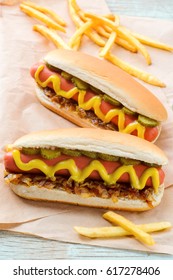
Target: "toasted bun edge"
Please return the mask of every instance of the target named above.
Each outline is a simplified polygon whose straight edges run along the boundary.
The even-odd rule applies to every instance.
[[[74,194],[70,194],[64,191],[58,190],[52,189],[54,190],[49,190],[45,188],[40,188],[34,185],[29,187],[22,185],[16,185],[9,183],[10,187],[14,192],[14,193],[23,198],[31,200],[54,202],[66,203],[76,205],[91,207],[107,209],[114,210],[137,211],[144,211],[152,209],[147,203],[139,199],[135,200],[129,199],[119,199],[118,202],[113,202],[112,199],[104,199],[96,197],[84,198],[78,195]],[[164,191],[164,185],[162,184],[159,188],[159,192],[157,195],[153,194],[154,201],[153,203],[153,208],[157,206],[161,201]]]

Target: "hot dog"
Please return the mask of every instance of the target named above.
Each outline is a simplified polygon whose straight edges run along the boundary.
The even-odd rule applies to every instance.
[[[156,141],[160,133],[161,122],[167,119],[167,114],[166,110],[159,100],[148,90],[136,81],[128,74],[106,61],[101,60],[83,53],[67,50],[56,50],[47,54],[43,61],[32,66],[30,71],[37,84],[36,89],[36,95],[41,104],[70,121],[82,127],[88,127],[101,128],[109,130],[116,130],[124,133],[131,134],[152,142]]]
[[[5,179],[15,193],[20,196],[28,199],[54,201],[64,202],[73,204],[112,209],[120,209],[132,211],[142,211],[150,209],[159,204],[163,195],[164,189],[164,172],[161,166],[167,163],[167,159],[162,150],[152,143],[134,136],[112,131],[98,130],[91,128],[64,128],[60,130],[35,132],[24,136],[15,141],[12,145],[8,146],[7,151],[4,157],[5,175]]]

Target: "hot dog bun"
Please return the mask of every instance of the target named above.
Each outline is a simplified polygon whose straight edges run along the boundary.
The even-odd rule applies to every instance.
[[[62,148],[83,151],[93,152],[115,156],[123,158],[134,159],[150,164],[155,164],[161,166],[167,164],[167,159],[163,151],[153,144],[140,138],[134,136],[112,131],[98,130],[90,128],[63,128],[56,130],[34,132],[23,136],[16,140],[9,148],[20,150],[23,148],[45,148],[47,149]],[[149,194],[149,202],[148,199],[148,194],[145,198],[146,193],[143,191],[141,197],[135,194],[133,189],[135,186],[131,186],[129,181],[127,185],[122,185],[125,190],[122,189],[126,195],[120,194],[116,200],[97,196],[90,196],[84,197],[76,192],[68,192],[68,177],[63,179],[60,184],[60,188],[58,183],[59,177],[56,177],[56,181],[52,181],[41,174],[32,174],[31,178],[29,173],[22,174],[23,178],[12,172],[7,179],[10,186],[15,193],[20,196],[27,199],[62,202],[78,205],[111,209],[116,209],[132,211],[142,211],[150,209],[158,205],[162,198],[164,191],[164,183],[158,184],[158,192],[155,192],[153,187],[147,188],[146,190]],[[108,185],[104,185],[104,180],[98,182],[91,180],[87,182],[90,186],[89,190],[96,187],[106,188],[108,192],[112,187]],[[85,181],[81,183],[77,181],[77,183],[72,185],[74,187],[84,188]],[[41,183],[46,180],[47,180],[47,186]],[[118,183],[118,188],[121,188],[121,183]],[[25,183],[29,181],[29,185]],[[37,175],[40,178],[36,179]],[[45,187],[50,185],[50,187]]]
[[[143,211],[150,210],[151,208],[148,203],[139,199],[119,198],[117,202],[113,202],[112,199],[103,199],[98,197],[94,197],[84,198],[78,195],[68,193],[64,191],[55,189],[50,190],[46,188],[40,188],[37,186],[26,187],[25,185],[20,185],[10,184],[11,189],[19,196],[27,199],[39,201],[58,202],[66,203],[76,205],[91,207],[108,209],[113,210],[137,211]],[[152,208],[153,208],[160,204],[164,191],[164,186],[163,184],[159,187],[159,191],[157,195],[153,192],[151,195],[153,200],[152,204]]]
[[[44,61],[50,65],[55,67],[75,76],[88,83],[115,99],[131,110],[141,114],[158,121],[162,121],[166,120],[167,116],[167,111],[158,99],[147,89],[135,80],[128,74],[119,68],[115,66],[104,60],[99,59],[95,57],[85,54],[81,52],[68,50],[58,49],[50,52],[45,56]]]
[[[164,165],[168,163],[167,158],[162,150],[154,144],[140,138],[128,134],[128,135],[118,132],[100,130],[96,130],[91,128],[61,128],[57,130],[41,131],[35,132],[25,135],[15,141],[12,145],[13,148],[32,147],[46,148],[53,147],[61,147],[69,149],[75,149],[94,152],[103,153],[116,156],[140,160],[148,163],[152,163],[160,165]]]

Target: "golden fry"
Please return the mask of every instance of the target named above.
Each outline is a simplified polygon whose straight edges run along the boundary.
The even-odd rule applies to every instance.
[[[100,51],[99,56],[102,57],[107,56],[105,55],[109,52],[113,45],[115,41],[117,35],[116,32],[112,32],[110,35],[110,36],[105,45],[103,49]]]
[[[109,53],[104,57],[115,65],[119,67],[131,75],[138,78],[143,81],[149,84],[160,87],[165,87],[165,84],[158,79],[154,76],[153,75],[138,69],[139,68],[134,67],[120,59],[116,57],[116,56]]]
[[[158,41],[153,40],[146,36],[144,36],[140,34],[132,32],[130,33],[142,43],[149,46],[156,48],[157,48],[168,51],[173,51],[173,46],[168,45],[160,42]]]
[[[124,39],[117,36],[115,40],[116,43],[120,46],[134,53],[138,52],[137,51],[137,48],[129,42],[125,40]]]
[[[55,31],[48,28],[42,25],[34,25],[33,28],[33,30],[38,32],[49,40],[53,42],[57,48],[70,49],[71,49],[63,40]]]
[[[131,233],[133,235],[141,242],[148,245],[154,245],[155,243],[155,242],[151,235],[150,235],[139,228],[133,223],[124,217],[118,214],[111,211],[110,211],[106,213],[102,216],[106,219],[110,219],[108,220],[110,221],[117,224],[127,231]]]
[[[80,39],[82,35],[92,26],[93,22],[91,21],[87,21],[87,22],[80,26],[73,35],[70,39],[69,44],[69,45],[72,49],[73,47],[78,40],[80,40],[79,37]]]
[[[127,29],[121,26],[117,27],[117,34],[121,37],[127,40],[128,41],[138,49],[136,50],[139,50],[145,58],[148,65],[152,64],[151,63],[151,58],[145,47],[140,43],[138,39],[137,39],[133,36],[131,34]]]
[[[63,32],[66,32],[64,28],[64,27],[61,26],[44,14],[28,6],[21,4],[20,7],[21,10],[28,15],[37,19],[44,23],[49,27],[54,29],[59,30]]]
[[[24,1],[21,3],[27,6],[31,7],[37,10],[50,16],[52,16],[50,17],[56,21],[54,22],[56,22],[61,25],[64,26],[66,26],[66,22],[58,15],[53,11],[46,8],[47,7],[40,6],[30,1]]]
[[[80,234],[87,237],[92,238],[107,238],[120,237],[132,235],[133,234],[118,226],[100,227],[94,227],[92,228],[75,226],[74,229]],[[171,223],[167,222],[160,222],[156,223],[152,223],[140,225],[137,225],[137,227],[145,232],[152,233],[150,232],[155,232],[171,228]]]
[[[72,19],[76,26],[76,27],[80,28],[79,27],[84,24],[84,21],[82,20],[81,19],[78,15],[73,7],[73,0],[68,0],[69,11]],[[90,29],[86,31],[85,34],[87,36],[96,44],[99,46],[103,47],[105,45],[105,41],[99,36],[95,30]]]
[[[118,26],[118,24],[117,23],[110,20],[104,17],[95,15],[96,14],[89,13],[85,13],[85,16],[92,19],[92,20],[96,22],[97,25],[97,23],[101,24],[100,23],[105,25],[106,26],[110,27],[112,30],[113,31],[115,31],[115,33]]]

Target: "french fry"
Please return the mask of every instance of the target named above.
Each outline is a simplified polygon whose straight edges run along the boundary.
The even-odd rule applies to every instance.
[[[70,14],[72,19],[76,26],[76,27],[80,28],[79,27],[84,24],[84,21],[82,20],[81,19],[73,7],[73,0],[68,0],[68,5]],[[86,31],[85,34],[87,36],[96,44],[101,47],[103,47],[105,45],[105,41],[94,31],[96,30],[90,29]]]
[[[122,37],[128,41],[137,48],[138,52],[139,50],[145,58],[148,65],[152,64],[151,63],[151,58],[148,52],[144,46],[140,43],[138,39],[137,39],[133,36],[131,34],[127,29],[121,26],[120,26],[118,27],[117,28],[117,34],[121,37]]]
[[[100,25],[92,27],[96,30],[98,34],[106,38],[109,38],[111,33],[106,31],[104,27],[102,26],[98,26]]]
[[[58,15],[53,11],[49,9],[47,9],[47,8],[36,4],[30,1],[24,1],[21,3],[27,6],[31,7],[39,11],[48,15],[53,19],[54,19],[54,21],[63,26],[66,26],[66,22]]]
[[[105,45],[103,49],[100,51],[99,56],[102,57],[106,56],[106,55],[110,50],[115,42],[116,36],[117,36],[116,32],[113,31],[110,35],[110,36]]]
[[[173,51],[173,46],[170,46],[166,44],[164,44],[158,41],[153,40],[146,36],[144,36],[140,34],[133,32],[130,33],[142,43],[149,46],[160,49],[168,51]]]
[[[95,227],[91,228],[87,227],[83,227],[75,226],[74,229],[81,235],[91,238],[110,238],[128,236],[132,235],[133,234],[118,226],[100,227]],[[138,225],[137,226],[139,229],[144,231],[145,232],[150,233],[160,231],[171,228],[171,223],[167,222],[160,222],[156,223],[153,223]]]
[[[32,17],[35,18],[44,23],[49,27],[63,32],[66,32],[66,30],[60,25],[50,18],[44,14],[38,11],[31,7],[21,4],[20,3],[20,8],[23,12]]]
[[[87,22],[80,26],[73,35],[70,39],[68,44],[72,49],[76,43],[77,41],[79,45],[79,41],[82,36],[93,24],[93,22],[91,21],[87,21]]]
[[[57,48],[70,49],[71,49],[63,40],[55,31],[48,28],[42,25],[34,25],[33,28],[33,30],[38,32],[49,40],[53,42]]]
[[[125,40],[124,39],[117,36],[115,40],[116,44],[117,44],[125,49],[130,51],[134,53],[138,52],[137,51],[137,48],[129,42]]]
[[[110,54],[112,53],[107,53],[107,56],[106,54],[105,59],[109,60],[110,62],[119,67],[131,75],[138,78],[139,79],[149,84],[160,87],[165,87],[165,84],[158,79],[154,76],[153,75],[146,72],[138,69],[139,68],[134,67],[120,59],[114,55]]]
[[[107,212],[108,213],[103,214],[103,218],[108,219],[112,222],[117,224],[127,231],[131,233],[133,235],[141,242],[145,244],[150,245],[150,246],[155,244],[155,242],[151,235],[142,230],[129,220],[122,216],[118,214],[111,211]]]
[[[114,30],[116,33],[116,30],[118,26],[118,24],[117,23],[110,20],[102,16],[100,16],[90,13],[85,13],[85,16],[91,19],[97,23],[102,24],[111,28],[113,32]]]

